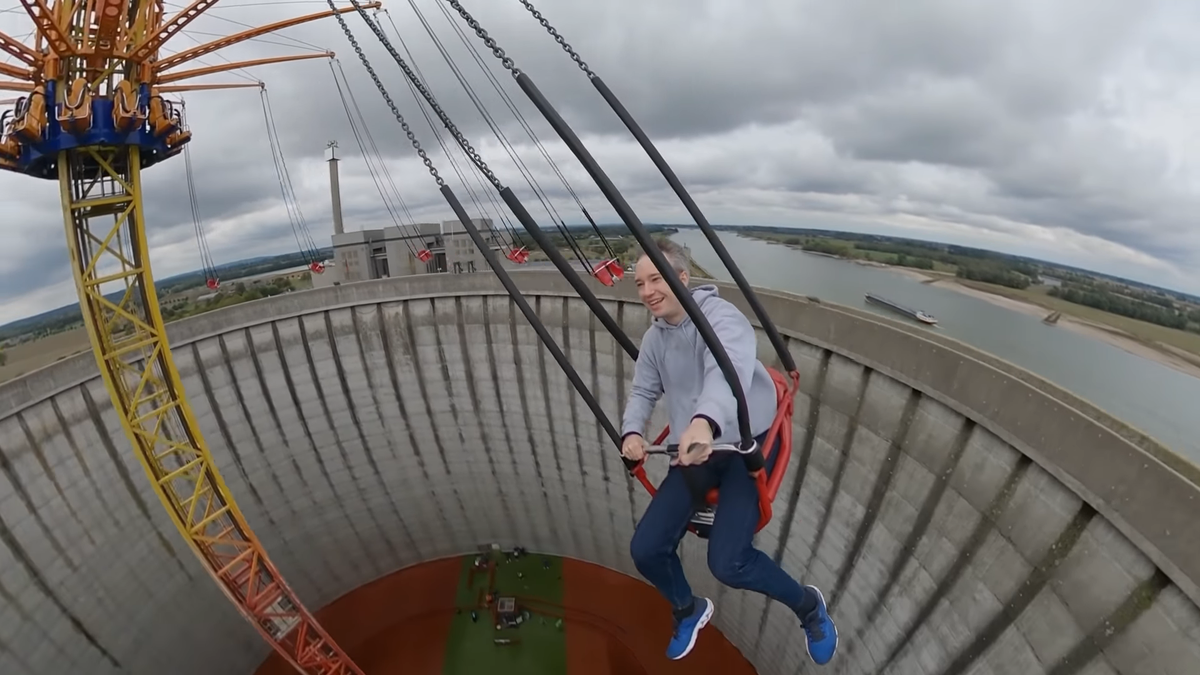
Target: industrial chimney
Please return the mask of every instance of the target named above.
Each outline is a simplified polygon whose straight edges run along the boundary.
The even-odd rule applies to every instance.
[[[341,205],[338,160],[336,153],[337,147],[337,141],[330,141],[327,145],[329,157],[330,188],[331,192],[333,227],[335,236],[344,233],[343,217]]]

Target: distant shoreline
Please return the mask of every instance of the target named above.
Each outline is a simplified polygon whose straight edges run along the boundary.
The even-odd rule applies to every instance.
[[[1144,341],[1116,328],[1089,321],[1063,312],[1056,325],[1081,335],[1097,340],[1196,378],[1200,378],[1200,359],[1163,343]],[[992,293],[958,283],[954,278],[929,275],[918,270],[888,265],[876,265],[892,272],[930,285],[955,291],[1019,313],[1042,318],[1052,313],[1050,309],[1028,302]]]
[[[1055,325],[1157,363],[1187,375],[1200,379],[1200,355],[1154,340],[1136,336],[1116,327],[1087,319],[1062,311]],[[847,263],[882,269],[930,285],[955,291],[1019,313],[1044,318],[1056,311],[1030,302],[959,283],[956,277],[936,272],[930,273],[920,269],[900,266],[878,261],[847,257],[804,249],[800,246],[763,238],[738,234],[773,244],[782,245],[807,254],[837,259]]]

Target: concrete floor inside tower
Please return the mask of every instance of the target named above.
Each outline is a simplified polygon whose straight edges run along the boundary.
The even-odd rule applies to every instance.
[[[753,675],[755,669],[712,624],[703,630],[693,652],[682,661],[669,661],[664,654],[671,624],[669,608],[653,588],[644,582],[587,562],[527,552],[515,556],[498,550],[480,557],[471,555],[433,561],[403,569],[353,591],[317,612],[317,618],[367,675],[398,673],[417,675],[670,675],[675,673],[737,675]],[[514,627],[496,628],[498,598],[515,598],[521,623]],[[292,670],[273,653],[255,675],[286,675]]]

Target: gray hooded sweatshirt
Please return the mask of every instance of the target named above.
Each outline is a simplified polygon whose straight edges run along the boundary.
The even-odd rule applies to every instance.
[[[659,398],[666,395],[670,430],[667,443],[677,443],[682,432],[697,415],[710,419],[718,426],[715,443],[737,443],[740,439],[736,403],[726,379],[690,317],[685,316],[678,326],[656,317],[643,338],[635,368],[631,394],[623,416],[622,437],[634,432],[646,437],[645,427]],[[689,291],[726,350],[746,394],[752,434],[759,436],[768,430],[775,416],[777,405],[775,386],[766,368],[757,358],[757,337],[749,320],[735,305],[719,297],[716,285],[700,285]],[[650,436],[650,441],[658,435],[656,430]]]

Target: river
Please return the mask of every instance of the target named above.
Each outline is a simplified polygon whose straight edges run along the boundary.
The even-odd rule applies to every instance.
[[[1196,463],[1200,463],[1200,415],[1196,415],[1200,394],[1200,380],[1094,339],[1043,323],[1039,318],[1016,312],[950,289],[926,285],[895,272],[813,254],[721,231],[720,238],[751,284],[782,291],[798,293],[896,318],[895,314],[864,301],[864,293],[877,292],[900,303],[930,313],[939,319],[937,331],[1018,365],[1070,391],[1146,433]],[[702,232],[686,228],[671,238],[690,247],[694,261],[718,279],[732,280]]]

